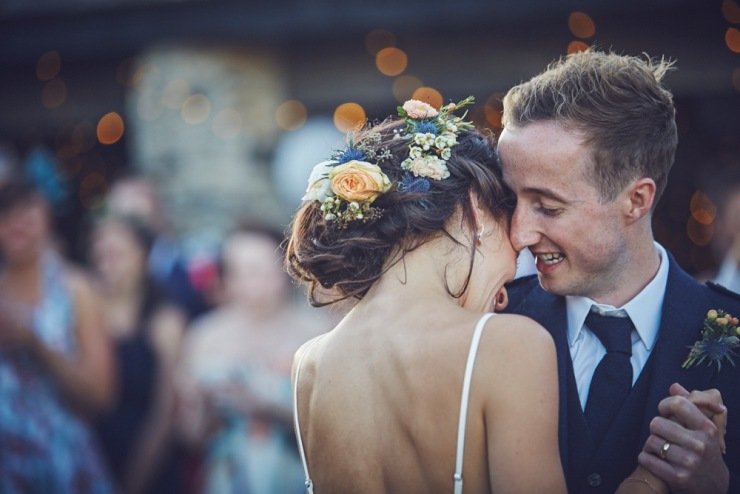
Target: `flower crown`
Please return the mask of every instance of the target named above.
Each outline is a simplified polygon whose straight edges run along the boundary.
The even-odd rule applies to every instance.
[[[312,171],[308,180],[308,186],[302,201],[319,201],[326,222],[334,222],[342,228],[352,221],[369,222],[382,216],[382,210],[372,204],[381,195],[393,189],[402,192],[428,192],[431,186],[430,180],[443,180],[451,176],[446,163],[451,158],[451,148],[457,144],[457,137],[461,131],[473,128],[473,123],[464,120],[465,114],[456,117],[452,112],[474,102],[474,97],[470,96],[457,103],[450,103],[437,110],[427,103],[412,99],[397,108],[398,115],[405,120],[405,127],[396,133],[396,138],[408,140],[408,157],[400,164],[404,172],[400,181],[394,184],[377,164],[392,157],[390,150],[380,145],[382,138],[379,132],[367,131],[361,142],[355,143],[351,140],[345,149],[335,152],[330,159],[317,164]]]

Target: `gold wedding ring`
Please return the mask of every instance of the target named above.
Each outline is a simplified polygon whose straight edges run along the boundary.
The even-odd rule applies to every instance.
[[[667,453],[671,446],[670,442],[666,441],[662,446],[659,451],[659,455],[661,459],[666,460]]]

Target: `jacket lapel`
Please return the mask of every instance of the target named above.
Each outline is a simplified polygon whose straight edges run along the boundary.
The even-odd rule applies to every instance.
[[[658,413],[657,408],[660,401],[669,395],[669,386],[677,381],[688,390],[708,388],[714,372],[713,368],[705,365],[695,366],[687,370],[681,367],[689,352],[689,347],[699,339],[707,308],[710,303],[705,290],[677,265],[672,256],[668,253],[669,263],[669,271],[657,341],[650,355],[653,366],[642,426],[642,436],[643,440],[649,435],[649,423]]]

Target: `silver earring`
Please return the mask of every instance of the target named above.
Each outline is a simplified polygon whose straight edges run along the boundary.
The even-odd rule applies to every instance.
[[[483,225],[481,225],[480,232],[479,230],[476,234],[476,241],[477,245],[480,245],[481,244],[481,240],[485,232],[485,226]]]

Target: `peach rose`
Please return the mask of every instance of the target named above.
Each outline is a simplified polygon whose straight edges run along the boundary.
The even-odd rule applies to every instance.
[[[348,202],[363,202],[372,203],[380,194],[390,190],[390,180],[382,171],[379,166],[362,161],[353,160],[333,168],[329,174],[331,188],[335,195]]]
[[[405,102],[402,107],[409,117],[415,119],[432,118],[438,116],[438,111],[428,103],[412,99]]]

